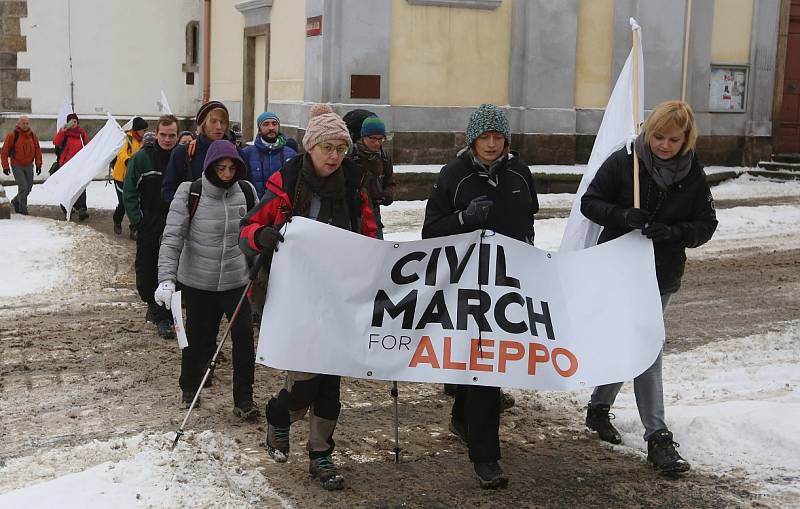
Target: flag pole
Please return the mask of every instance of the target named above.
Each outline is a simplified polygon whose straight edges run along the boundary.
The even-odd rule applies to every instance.
[[[640,130],[640,120],[639,116],[640,110],[639,106],[640,102],[639,93],[639,69],[640,65],[639,58],[639,32],[638,27],[633,27],[632,33],[633,63],[633,75],[632,79],[633,93],[633,110],[634,132],[638,137]],[[633,151],[633,188],[634,208],[640,208],[640,193],[639,170],[639,163],[634,144]]]

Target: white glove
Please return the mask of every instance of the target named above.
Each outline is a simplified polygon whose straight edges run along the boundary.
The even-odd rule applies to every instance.
[[[156,304],[164,306],[168,311],[171,307],[171,299],[174,292],[175,294],[175,286],[174,282],[170,281],[162,281],[159,285],[154,294],[154,297]]]

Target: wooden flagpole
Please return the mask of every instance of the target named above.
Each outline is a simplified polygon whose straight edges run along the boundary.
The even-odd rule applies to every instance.
[[[639,30],[635,27],[632,31],[633,65],[633,76],[632,80],[633,92],[633,109],[634,131],[637,137],[640,131],[640,120],[639,116],[640,110],[639,106],[640,102],[639,93],[639,69],[640,65],[639,58]],[[640,193],[639,170],[639,163],[634,144],[633,151],[633,188],[634,208],[640,208]]]

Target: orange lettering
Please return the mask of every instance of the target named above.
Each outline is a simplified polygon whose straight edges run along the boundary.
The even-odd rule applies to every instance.
[[[440,368],[437,357],[429,336],[423,336],[420,340],[420,342],[413,355],[409,365],[412,368],[421,363],[426,363],[430,364],[432,368]]]
[[[493,348],[494,340],[485,339],[481,340],[476,339],[472,339],[470,351],[470,370],[491,372],[493,369],[493,365],[481,364],[476,361],[479,359],[493,359],[495,354],[491,351],[487,351],[483,348]]]
[[[525,353],[524,345],[515,341],[506,341],[504,340],[499,342],[498,371],[505,374],[507,361],[516,361],[522,359]],[[514,351],[514,354],[509,352]]]
[[[554,367],[558,374],[564,377],[570,377],[575,374],[578,368],[578,361],[576,357],[573,353],[566,349],[558,347],[552,350],[552,362]],[[557,360],[558,355],[562,355],[568,358],[570,364],[567,370],[562,370],[559,366]]]
[[[536,363],[548,362],[549,358],[549,352],[545,346],[537,343],[529,343],[530,350],[529,350],[528,373],[530,375],[536,375]],[[538,354],[539,351],[542,354]]]
[[[451,351],[452,353],[451,344],[452,338],[445,335],[444,340],[443,367],[445,369],[466,370],[466,362],[453,362],[451,359]]]

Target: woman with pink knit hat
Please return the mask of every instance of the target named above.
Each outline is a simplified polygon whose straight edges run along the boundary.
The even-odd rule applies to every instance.
[[[278,229],[293,216],[305,217],[376,238],[377,228],[366,194],[346,177],[342,163],[352,143],[347,127],[342,119],[326,104],[312,106],[309,120],[303,140],[304,153],[287,161],[283,168],[269,178],[264,196],[257,207],[248,213],[242,221],[240,236],[240,247],[247,256],[276,251],[279,242],[285,240]],[[310,434],[307,445],[310,461],[309,470],[325,490],[343,489],[344,481],[331,458],[335,444],[332,438],[340,411],[340,376],[288,371],[285,387],[267,403],[266,414],[268,423],[266,446],[270,456],[278,462],[287,462],[289,451],[289,430],[292,422],[301,418],[311,409],[309,420]]]

